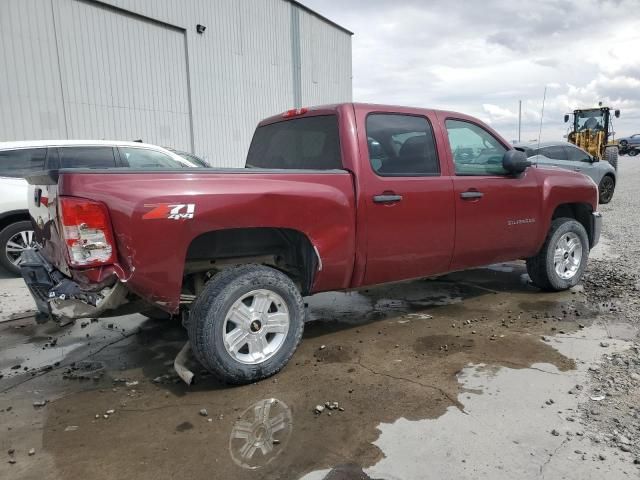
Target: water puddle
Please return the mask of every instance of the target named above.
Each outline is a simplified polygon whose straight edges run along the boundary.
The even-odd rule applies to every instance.
[[[459,373],[458,380],[462,388],[458,398],[464,409],[449,407],[444,415],[438,418],[413,421],[403,418],[379,425],[380,437],[373,443],[385,454],[383,459],[364,471],[368,478],[397,479],[488,478],[492,479],[535,478],[591,478],[596,468],[607,473],[607,478],[622,478],[635,469],[622,452],[599,445],[595,447],[584,434],[584,428],[577,420],[578,396],[567,393],[577,384],[585,384],[587,368],[604,354],[622,350],[628,346],[628,342],[614,339],[606,349],[599,344],[610,335],[603,326],[594,326],[569,335],[560,335],[551,339],[551,345],[564,355],[575,360],[577,369],[562,372],[556,366],[545,363],[534,364],[529,368],[518,370],[506,367],[488,367],[483,364],[468,365]],[[329,478],[330,468],[301,477],[305,480]]]

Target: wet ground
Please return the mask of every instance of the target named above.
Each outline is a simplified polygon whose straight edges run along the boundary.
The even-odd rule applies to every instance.
[[[595,253],[585,285],[564,293],[544,294],[529,285],[523,263],[502,264],[431,280],[421,280],[344,294],[322,294],[308,299],[309,319],[302,344],[287,368],[269,380],[243,387],[229,387],[204,374],[194,363],[198,382],[189,388],[177,379],[170,365],[187,338],[181,328],[173,323],[148,320],[139,315],[66,325],[37,325],[28,317],[0,323],[0,459],[0,478],[96,479],[109,478],[279,479],[570,478],[638,478],[640,455],[640,352],[638,348],[637,258],[619,240],[618,216],[626,217],[625,234],[640,234],[638,222],[625,211],[640,202],[633,190],[640,180],[640,161],[622,158],[620,183],[612,204],[605,207],[605,242]]]

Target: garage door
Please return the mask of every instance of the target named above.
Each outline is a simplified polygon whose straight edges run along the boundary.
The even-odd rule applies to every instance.
[[[185,35],[183,30],[116,9],[90,2],[71,0],[56,1],[55,21],[58,40],[62,85],[69,138],[78,138],[130,140],[141,139],[145,142],[191,150],[191,130]]]

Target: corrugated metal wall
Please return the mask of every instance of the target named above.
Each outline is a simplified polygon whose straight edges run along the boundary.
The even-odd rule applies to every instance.
[[[84,138],[137,139],[192,151],[218,166],[242,166],[255,124],[262,118],[295,106],[351,101],[351,35],[286,0],[111,0],[100,2],[88,0],[2,0],[0,7],[0,140],[63,138]],[[195,33],[196,23],[207,27],[203,35]]]

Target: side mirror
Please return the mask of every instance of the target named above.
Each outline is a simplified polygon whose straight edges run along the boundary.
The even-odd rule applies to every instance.
[[[526,154],[523,152],[518,150],[512,149],[505,152],[502,162],[503,168],[508,172],[512,174],[519,174],[525,171],[527,167],[532,166],[531,162],[527,160]]]
[[[596,156],[592,155],[591,157],[590,155],[590,161],[593,163],[600,161],[599,160]]]
[[[620,110],[618,109],[617,108],[614,112],[614,116],[617,118],[621,117],[620,116]]]
[[[564,116],[564,121],[566,124],[569,120],[569,116],[570,115],[566,114]]]

